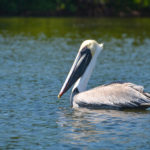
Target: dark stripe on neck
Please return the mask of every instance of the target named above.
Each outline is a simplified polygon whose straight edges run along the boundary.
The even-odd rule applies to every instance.
[[[78,88],[75,88],[72,92],[70,98],[71,106],[73,106],[73,98],[76,94],[80,93],[79,92]]]

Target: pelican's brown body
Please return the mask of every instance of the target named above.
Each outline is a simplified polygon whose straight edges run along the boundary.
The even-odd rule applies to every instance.
[[[97,108],[111,108],[115,109],[130,108],[146,108],[150,107],[150,94],[143,91],[144,88],[141,86],[136,85],[132,83],[112,83],[112,84],[100,86],[89,90],[87,91],[76,94],[73,98],[73,108],[78,107]]]

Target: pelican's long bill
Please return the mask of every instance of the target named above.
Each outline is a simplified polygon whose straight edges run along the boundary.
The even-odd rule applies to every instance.
[[[91,50],[86,47],[84,48],[78,52],[78,53],[74,62],[68,75],[65,82],[64,83],[61,90],[60,91],[58,97],[59,98],[75,83],[83,74],[85,71],[92,58]]]

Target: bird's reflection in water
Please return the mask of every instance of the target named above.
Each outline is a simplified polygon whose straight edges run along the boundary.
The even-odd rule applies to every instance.
[[[128,136],[132,130],[132,129],[138,127],[137,120],[142,120],[142,116],[150,113],[150,111],[148,110],[128,110],[124,111],[112,110],[92,110],[84,108],[81,108],[76,110],[72,110],[62,109],[59,115],[59,120],[57,123],[62,127],[63,127],[65,133],[64,136],[65,136],[62,140],[68,141],[70,143],[82,144],[88,142],[96,142],[105,141],[106,143],[111,141],[111,142],[117,139],[119,140],[119,143],[126,143],[128,140]],[[125,137],[124,140],[120,141],[119,136],[121,136]]]

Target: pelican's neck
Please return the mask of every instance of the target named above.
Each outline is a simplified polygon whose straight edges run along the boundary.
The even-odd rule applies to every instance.
[[[76,82],[72,90],[72,93],[77,89],[79,93],[85,91],[89,80],[90,78],[96,63],[97,57],[99,53],[99,51],[96,51],[92,59],[84,73]]]

